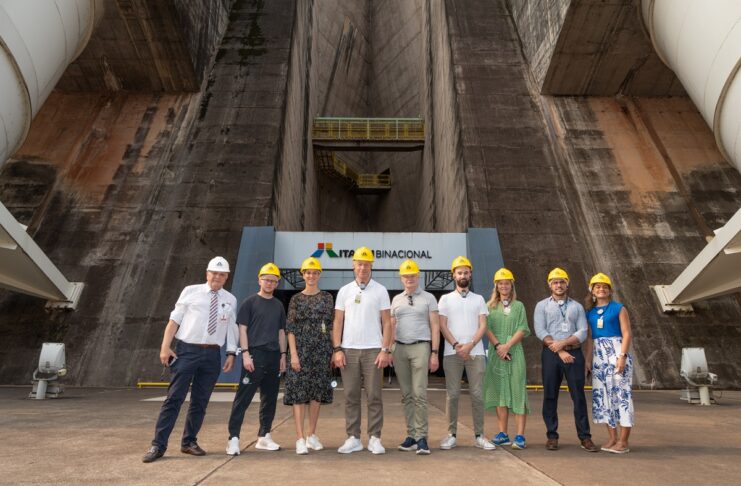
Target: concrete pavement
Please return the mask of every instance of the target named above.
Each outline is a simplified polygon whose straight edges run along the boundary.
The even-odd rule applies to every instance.
[[[367,451],[346,455],[335,453],[345,438],[342,392],[336,392],[334,403],[323,407],[318,433],[326,449],[306,456],[294,455],[295,432],[290,408],[279,404],[272,436],[284,449],[274,453],[254,450],[258,407],[256,402],[248,411],[242,436],[243,454],[235,458],[224,454],[227,439],[226,424],[230,409],[229,392],[216,392],[218,399],[211,402],[199,442],[209,455],[198,458],[179,453],[179,439],[184,417],[178,421],[166,456],[152,464],[141,464],[141,457],[148,447],[161,402],[144,400],[165,395],[162,389],[68,389],[62,399],[39,401],[25,399],[28,387],[0,388],[0,428],[3,432],[3,446],[0,455],[0,484],[222,484],[226,481],[248,481],[252,484],[298,481],[306,485],[340,481],[345,484],[389,484],[393,482],[444,484],[480,482],[530,484],[668,484],[678,482],[710,482],[733,485],[741,474],[741,448],[738,443],[741,420],[741,392],[725,392],[718,406],[708,407],[691,406],[679,400],[677,391],[636,392],[636,426],[629,455],[589,454],[578,447],[568,395],[562,394],[560,405],[561,450],[552,453],[544,449],[544,427],[539,413],[542,394],[530,392],[531,413],[527,428],[528,450],[514,451],[507,447],[488,452],[474,448],[468,396],[464,394],[460,408],[459,447],[449,451],[439,450],[439,441],[445,434],[445,390],[430,390],[430,456],[421,456],[395,450],[405,433],[399,390],[391,388],[384,390],[385,421],[382,439],[388,453],[377,457]],[[497,432],[494,414],[486,414],[486,432],[490,437]],[[603,426],[593,428],[595,443],[600,443],[607,437]]]

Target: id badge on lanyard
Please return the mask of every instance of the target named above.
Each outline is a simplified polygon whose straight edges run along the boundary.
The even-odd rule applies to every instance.
[[[567,317],[568,305],[568,301],[563,303],[559,303],[559,311],[562,317],[561,328],[561,332],[570,332],[570,326]]]

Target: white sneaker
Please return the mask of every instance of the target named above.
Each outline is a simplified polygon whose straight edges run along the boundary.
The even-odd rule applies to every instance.
[[[306,438],[306,446],[310,449],[317,451],[321,451],[324,447],[317,436],[317,435],[314,434]]]
[[[339,453],[345,454],[349,454],[354,452],[363,451],[363,446],[360,440],[354,436],[350,436],[345,442],[338,450]]]
[[[374,437],[376,436],[371,436],[369,440],[368,446],[368,450],[372,453],[377,455],[387,453],[381,442],[380,438]]]
[[[304,438],[301,438],[296,441],[296,454],[299,455],[303,455],[308,454],[308,450],[306,442]]]
[[[241,452],[239,442],[239,437],[232,437],[228,442],[226,450],[226,454],[234,456],[240,455]]]
[[[258,437],[258,440],[255,446],[256,449],[274,451],[280,450],[280,446],[272,440],[270,432],[263,437]]]
[[[444,450],[448,450],[456,447],[457,443],[457,441],[456,437],[451,434],[448,434],[446,438],[442,440],[440,444],[440,448]]]
[[[482,435],[475,438],[475,446],[482,449],[487,450],[495,450],[496,446],[488,440]]]

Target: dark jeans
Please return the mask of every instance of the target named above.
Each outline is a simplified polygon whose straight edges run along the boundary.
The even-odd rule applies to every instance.
[[[275,413],[280,380],[279,374],[280,364],[280,352],[258,348],[249,348],[255,368],[253,372],[246,372],[241,360],[236,360],[242,368],[239,386],[233,404],[228,426],[229,430],[229,437],[239,437],[245,413],[259,387],[260,391],[260,407],[259,416],[260,426],[258,436],[263,437],[271,431]],[[244,383],[244,377],[249,377],[249,384]]]
[[[168,389],[168,395],[162,406],[156,425],[155,436],[151,444],[164,452],[167,448],[168,440],[176,422],[181,407],[186,397],[189,387],[191,387],[191,396],[184,429],[181,445],[185,446],[197,440],[197,435],[203,422],[210,397],[221,371],[221,361],[220,348],[202,348],[198,346],[182,342],[178,342],[176,349],[177,359],[171,366],[172,375]]]
[[[585,366],[584,357],[581,349],[568,351],[576,360],[571,364],[564,363],[557,354],[544,347],[541,354],[542,364],[542,374],[544,394],[542,413],[547,430],[547,438],[552,439],[559,439],[557,410],[559,391],[563,378],[565,375],[573,404],[573,409],[578,438],[582,440],[591,438],[587,406],[584,390],[585,380]]]

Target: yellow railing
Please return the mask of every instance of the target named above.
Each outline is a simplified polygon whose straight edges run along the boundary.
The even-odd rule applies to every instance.
[[[417,118],[356,118],[334,117],[318,117],[314,119],[312,136],[315,141],[360,141],[381,142],[385,141],[394,142],[424,142],[425,134],[424,120]]]
[[[359,189],[390,189],[391,185],[391,178],[389,174],[359,174],[343,161],[338,158],[334,152],[320,151],[315,151],[315,157],[320,169],[330,176],[343,180],[350,186]]]

